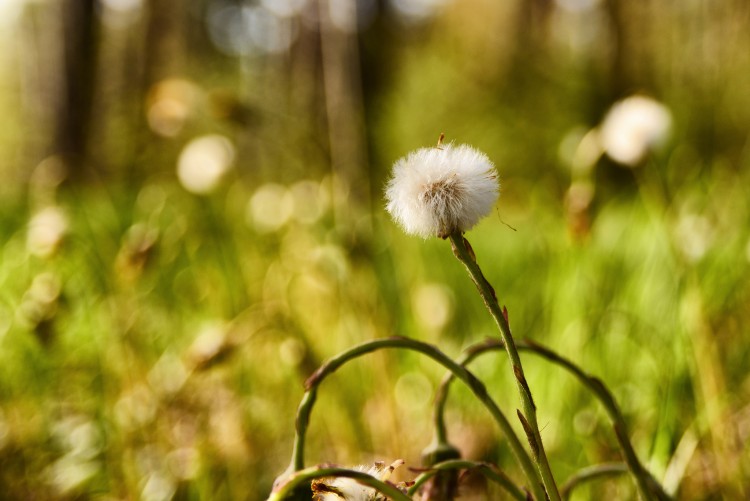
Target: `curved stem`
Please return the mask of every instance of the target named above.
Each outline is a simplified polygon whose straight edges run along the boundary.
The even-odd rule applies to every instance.
[[[383,481],[365,472],[334,467],[311,467],[311,468],[300,470],[296,472],[280,485],[276,487],[267,500],[268,501],[282,501],[291,498],[296,488],[308,484],[313,480],[325,477],[343,477],[355,479],[360,483],[373,488],[389,497],[393,501],[411,501],[410,497],[405,494],[392,484]]]
[[[622,463],[601,463],[603,464],[594,465],[581,469],[569,478],[561,487],[561,495],[566,501],[574,489],[581,484],[587,482],[604,477],[614,476],[628,472],[628,468],[626,464]]]
[[[600,379],[586,373],[572,362],[549,349],[531,341],[523,340],[518,342],[517,346],[519,350],[531,352],[565,369],[577,378],[584,386],[590,390],[603,406],[613,426],[620,449],[623,454],[627,466],[635,480],[641,496],[645,500],[654,500],[665,501],[671,499],[661,486],[642,465],[629,439],[626,422],[613,396]],[[489,351],[495,351],[505,349],[502,341],[490,339],[469,348],[461,359],[467,363],[480,354]],[[447,375],[442,384],[445,388],[438,389],[437,395],[444,399],[452,377]],[[434,411],[442,413],[445,403],[436,399]],[[442,423],[442,419],[434,418],[435,424]]]
[[[449,236],[454,254],[465,266],[476,286],[486,306],[498,325],[505,348],[511,363],[520,396],[523,412],[518,411],[518,416],[525,431],[532,451],[532,455],[537,465],[550,501],[560,501],[560,496],[544,448],[537,420],[536,407],[526,380],[520,358],[512,336],[507,317],[507,312],[501,310],[494,290],[484,276],[477,263],[470,245],[460,232],[454,232]]]
[[[530,341],[525,341],[525,348],[534,353],[564,368],[574,375],[583,385],[590,389],[602,404],[612,422],[616,437],[629,469],[635,478],[641,497],[645,500],[653,500],[655,495],[660,499],[669,499],[669,496],[665,494],[659,485],[659,491],[653,492],[650,486],[657,485],[640,461],[630,441],[625,420],[614,397],[601,380],[582,371],[578,366],[549,349]]]
[[[467,460],[458,459],[445,461],[431,466],[429,470],[422,473],[415,479],[414,483],[407,491],[408,496],[413,496],[424,483],[441,471],[459,469],[475,469],[480,472],[486,477],[501,486],[515,499],[521,501],[526,501],[526,495],[519,487],[515,485],[511,479],[500,470],[492,465],[486,463]]]
[[[295,425],[296,433],[292,456],[292,471],[301,471],[304,467],[304,453],[305,439],[309,422],[309,416],[315,403],[317,396],[317,387],[313,387],[304,393],[298,410]]]
[[[311,412],[315,402],[317,388],[324,379],[348,361],[380,349],[395,348],[412,350],[428,356],[448,369],[454,376],[463,381],[490,412],[508,441],[510,447],[529,482],[529,486],[538,501],[545,499],[539,476],[528,454],[501,410],[488,394],[483,383],[465,368],[458,364],[432,345],[404,337],[391,337],[363,343],[348,350],[328,360],[305,381],[306,392],[299,407],[296,420],[296,434],[292,460],[288,471],[289,473],[301,470],[304,464],[304,445]]]

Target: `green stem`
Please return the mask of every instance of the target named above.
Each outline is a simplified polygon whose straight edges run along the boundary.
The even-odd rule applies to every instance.
[[[413,485],[408,489],[407,494],[413,496],[424,483],[441,471],[459,469],[475,469],[480,472],[486,477],[501,486],[515,499],[521,501],[526,501],[526,495],[519,487],[515,485],[511,479],[500,470],[493,466],[486,463],[467,460],[458,459],[445,461],[431,466],[429,470],[422,473],[415,480]]]
[[[541,356],[547,360],[563,367],[574,375],[581,383],[592,391],[603,405],[613,425],[616,437],[627,464],[636,481],[641,497],[646,501],[654,500],[654,494],[649,486],[653,484],[650,475],[640,461],[630,441],[626,423],[624,418],[613,396],[601,380],[582,371],[578,366],[549,349],[527,340],[525,344],[531,352]],[[659,499],[670,499],[660,488],[661,492],[656,493]]]
[[[309,417],[317,397],[317,386],[306,391],[299,406],[295,425],[296,427],[296,435],[293,450],[293,456],[292,467],[293,471],[301,471],[304,467],[304,453],[305,439],[309,422]]]
[[[351,360],[377,350],[391,348],[409,349],[426,355],[445,367],[456,377],[464,382],[472,392],[488,409],[508,441],[510,447],[529,482],[529,486],[537,500],[541,501],[545,499],[539,476],[528,454],[513,430],[511,425],[497,405],[488,394],[483,383],[465,368],[455,362],[434,346],[413,339],[401,337],[391,337],[363,343],[351,348],[327,361],[305,381],[306,392],[299,407],[296,420],[296,434],[292,460],[286,475],[302,469],[304,464],[304,446],[311,413],[315,402],[317,388],[325,378],[347,362]]]
[[[568,499],[573,489],[582,484],[599,478],[619,475],[628,472],[628,468],[626,464],[622,463],[601,463],[603,464],[594,465],[584,468],[578,471],[567,480],[561,487],[561,494],[564,500]]]
[[[506,315],[501,309],[497,300],[494,290],[484,276],[476,261],[468,241],[463,236],[460,232],[454,232],[449,236],[454,254],[465,266],[476,286],[487,308],[495,320],[500,330],[506,351],[510,360],[520,396],[523,412],[518,411],[518,416],[525,431],[532,451],[532,455],[537,465],[550,501],[557,501],[561,500],[544,448],[537,420],[536,407],[524,374],[520,358],[514,342]]]
[[[405,494],[392,484],[384,482],[369,474],[361,471],[351,470],[345,468],[327,467],[311,467],[311,468],[300,470],[296,472],[287,479],[272,492],[267,501],[283,501],[287,499],[291,499],[297,488],[306,484],[309,485],[312,480],[325,477],[343,477],[355,479],[360,483],[373,488],[387,496],[393,501],[411,501],[411,498]]]
[[[565,369],[577,378],[584,386],[590,390],[603,406],[613,426],[619,446],[629,470],[634,478],[642,499],[666,501],[671,499],[661,486],[642,465],[628,437],[627,426],[624,418],[612,394],[599,379],[584,372],[577,365],[547,348],[528,340],[521,340],[517,345],[517,349],[535,354]],[[492,339],[473,346],[466,350],[465,354],[459,361],[469,362],[484,352],[505,349],[502,341]],[[441,385],[446,388],[439,388],[436,395],[440,398],[445,399],[447,388],[453,376],[447,376]],[[434,413],[442,413],[445,405],[445,401],[440,401],[436,398]],[[434,421],[437,427],[443,421],[435,416]],[[446,434],[445,430],[435,432]]]

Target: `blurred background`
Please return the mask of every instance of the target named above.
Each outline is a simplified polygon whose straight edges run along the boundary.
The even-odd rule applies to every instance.
[[[667,489],[688,500],[743,499],[750,494],[750,459],[744,445],[750,437],[750,86],[750,4],[744,0],[639,1],[601,0],[0,0],[0,243],[0,483],[4,499],[264,499],[289,461],[302,382],[323,360],[356,343],[398,333],[439,345],[449,356],[497,332],[470,280],[443,240],[408,237],[386,216],[382,194],[393,161],[412,150],[435,144],[439,135],[480,148],[496,163],[502,186],[497,210],[467,235],[518,336],[547,344],[605,381],[625,411],[638,454]],[[415,467],[431,437],[429,422],[432,395],[444,371],[412,354],[380,352],[345,366],[322,387],[312,421],[307,463],[354,464],[402,458]],[[602,407],[569,376],[530,356],[525,363],[549,457],[559,482],[583,466],[621,458]],[[447,407],[450,437],[466,457],[496,462],[520,479],[509,450],[483,408],[458,384]],[[508,414],[519,404],[503,355],[481,357],[472,367]],[[624,476],[578,489],[573,499],[636,499],[631,480]],[[498,499],[500,492],[473,482],[478,499]]]

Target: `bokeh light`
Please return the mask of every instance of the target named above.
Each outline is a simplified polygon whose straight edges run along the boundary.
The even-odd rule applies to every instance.
[[[62,208],[55,206],[49,206],[42,209],[34,215],[28,225],[27,242],[27,248],[30,253],[40,257],[47,258],[52,256],[60,246],[64,237],[68,231],[69,224],[67,215]]]
[[[180,182],[187,191],[195,194],[204,195],[213,192],[221,183],[233,164],[235,156],[235,149],[230,140],[223,136],[217,135],[207,135],[191,140],[183,149],[177,161],[177,175]]]

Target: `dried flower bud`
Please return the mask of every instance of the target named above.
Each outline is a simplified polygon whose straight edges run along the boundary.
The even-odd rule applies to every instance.
[[[357,480],[346,477],[332,477],[313,481],[312,488],[314,494],[313,499],[317,501],[384,501],[388,498],[377,492],[374,488],[361,484]],[[355,469],[366,473],[382,481],[387,481],[393,471],[405,462],[402,460],[398,460],[387,466],[380,461],[371,467],[360,466]]]

